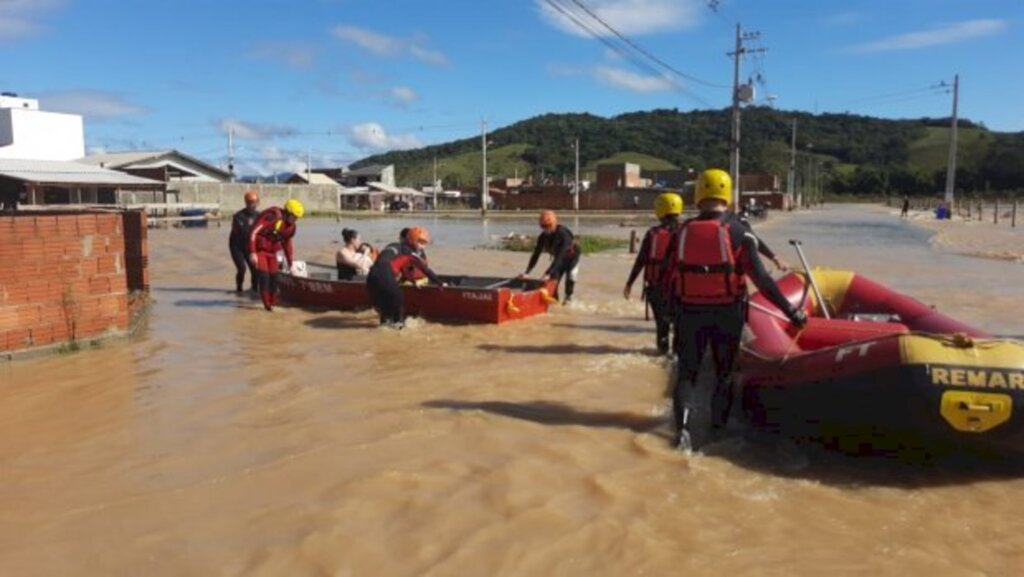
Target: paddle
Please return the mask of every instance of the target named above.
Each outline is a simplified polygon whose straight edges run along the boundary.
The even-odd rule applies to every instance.
[[[808,279],[809,284],[815,293],[817,300],[821,307],[823,315],[826,319],[831,319],[827,304],[825,302],[814,278],[808,263],[802,250],[802,245],[801,241],[792,238],[789,242],[795,249],[801,262]]]

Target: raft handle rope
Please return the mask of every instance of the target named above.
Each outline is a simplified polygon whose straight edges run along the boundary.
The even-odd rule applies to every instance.
[[[827,319],[831,318],[827,304],[823,298],[811,271],[802,249],[802,244],[800,240],[792,239],[789,242],[795,249],[801,262],[807,277],[809,283],[815,294],[822,311],[823,316]]]

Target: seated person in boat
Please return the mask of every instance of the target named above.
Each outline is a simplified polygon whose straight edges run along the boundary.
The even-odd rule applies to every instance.
[[[565,226],[558,224],[557,215],[552,211],[546,210],[541,212],[539,219],[539,225],[542,231],[538,237],[526,271],[519,278],[525,278],[536,265],[542,252],[550,255],[552,260],[541,280],[554,280],[559,283],[565,277],[565,298],[562,304],[568,304],[572,299],[578,275],[581,250],[572,232]],[[556,286],[555,301],[558,297],[558,290]]]
[[[373,263],[376,258],[376,252],[371,245],[362,242],[358,232],[352,229],[344,228],[342,234],[344,244],[336,255],[336,260],[339,280],[352,280],[357,276],[364,277],[368,274]]]
[[[430,241],[429,233],[424,228],[414,227],[409,229],[402,242],[389,245],[382,250],[371,268],[367,277],[367,287],[374,309],[378,312],[381,325],[396,328],[403,328],[405,319],[404,295],[399,284],[410,268],[419,271],[430,281],[441,286],[445,286],[420,256],[423,249]]]

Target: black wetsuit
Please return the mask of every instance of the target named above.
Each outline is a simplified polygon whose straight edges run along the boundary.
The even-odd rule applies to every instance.
[[[776,255],[772,249],[758,236],[757,238],[758,244],[758,252],[767,258],[773,261],[776,260]],[[741,214],[737,214],[734,218],[749,228],[751,233],[756,234],[753,230],[748,218]]]
[[[246,270],[249,270],[252,291],[257,291],[258,276],[255,266],[249,261],[249,246],[250,234],[255,221],[259,215],[259,211],[244,208],[233,214],[231,232],[229,238],[229,248],[231,256],[236,268],[236,290],[242,293]]]
[[[673,405],[677,431],[687,428],[693,449],[697,449],[710,440],[714,429],[721,428],[726,423],[732,402],[732,375],[738,354],[747,311],[748,298],[745,294],[729,304],[700,304],[682,303],[675,294],[677,317],[676,349],[679,360],[677,379],[673,393]],[[797,311],[782,294],[766,270],[759,256],[759,241],[748,226],[730,213],[700,213],[694,220],[717,220],[728,224],[732,248],[740,255],[736,262],[737,272],[751,280],[766,297],[792,319],[797,315]],[[710,400],[697,398],[697,382],[704,354],[710,347],[715,369],[715,386]],[[666,268],[676,266],[678,234],[670,243],[666,259]]]
[[[653,313],[656,327],[656,345],[660,353],[666,354],[671,346],[669,342],[673,321],[671,302],[667,297],[664,284],[661,280],[661,274],[657,273],[658,279],[653,279],[645,274],[644,296],[645,300],[650,306]],[[627,280],[627,285],[632,286],[640,274],[651,267],[655,270],[662,268],[662,262],[652,260],[652,244],[657,235],[674,232],[678,225],[678,218],[666,218],[661,224],[648,230],[644,237],[632,269]]]
[[[381,324],[401,327],[405,320],[404,297],[398,278],[411,269],[420,271],[435,284],[441,284],[440,280],[422,259],[417,251],[405,244],[396,243],[387,246],[382,250],[367,276],[366,286],[374,308],[378,313]]]
[[[562,225],[558,225],[554,231],[541,233],[538,237],[526,271],[527,275],[535,267],[542,252],[552,255],[552,261],[545,273],[545,275],[559,283],[565,276],[565,298],[567,302],[572,298],[576,281],[576,270],[579,264],[581,252],[572,232]],[[558,288],[554,298],[558,298]]]

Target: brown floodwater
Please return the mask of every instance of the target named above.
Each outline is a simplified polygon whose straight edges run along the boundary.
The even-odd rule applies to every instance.
[[[848,456],[740,430],[702,455],[684,455],[668,448],[666,391],[672,366],[653,355],[653,337],[638,301],[624,302],[620,291],[632,259],[623,250],[584,258],[576,305],[505,326],[454,326],[415,321],[403,332],[378,330],[372,313],[312,312],[285,308],[266,314],[255,301],[225,291],[234,284],[224,229],[154,231],[150,241],[154,302],[147,328],[133,340],[92,351],[0,364],[0,574],[5,575],[821,575],[1024,575],[1024,468],[968,457],[920,463]],[[928,245],[928,234],[877,210],[846,208],[781,216],[758,226],[766,240],[792,261],[785,239],[801,237],[814,264],[852,268],[1001,335],[1023,335],[1024,265],[938,253]],[[523,269],[528,255],[475,248],[504,233],[534,231],[533,221],[426,220],[435,238],[430,260],[440,272],[510,275]],[[323,220],[301,222],[296,253],[311,261],[331,260],[340,225]],[[376,243],[392,238],[409,220],[348,221]],[[583,231],[628,236],[616,222],[582,221]]]

